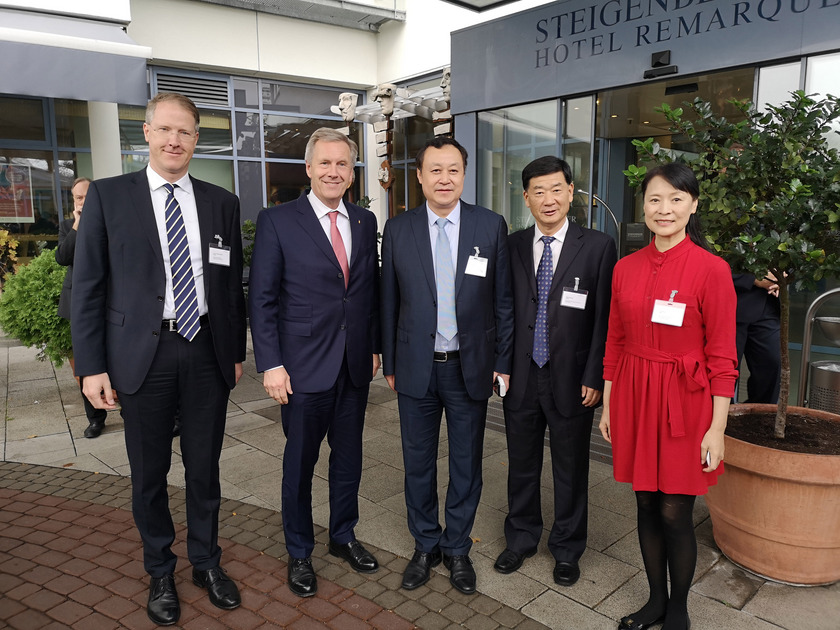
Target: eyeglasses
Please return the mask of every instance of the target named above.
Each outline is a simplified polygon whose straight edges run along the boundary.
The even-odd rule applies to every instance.
[[[163,127],[153,128],[152,131],[160,137],[164,137],[169,138],[172,134],[176,134],[179,140],[186,143],[194,142],[197,136],[197,133],[184,130],[175,130],[165,126]]]

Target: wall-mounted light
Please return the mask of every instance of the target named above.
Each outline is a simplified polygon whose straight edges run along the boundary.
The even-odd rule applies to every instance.
[[[679,68],[675,65],[671,65],[671,50],[666,50],[651,54],[651,68],[645,71],[643,75],[644,80],[677,73]]]

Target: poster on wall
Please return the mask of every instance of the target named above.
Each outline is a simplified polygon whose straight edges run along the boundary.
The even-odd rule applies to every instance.
[[[35,223],[32,201],[33,198],[31,172],[29,165],[20,165],[0,164],[0,223]]]

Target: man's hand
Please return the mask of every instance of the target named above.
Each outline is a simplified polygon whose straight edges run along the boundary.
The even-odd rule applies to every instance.
[[[768,272],[764,278],[760,280],[758,278],[754,281],[754,285],[767,291],[767,293],[775,297],[778,297],[779,289],[778,281],[774,274]]]
[[[389,386],[393,391],[396,391],[395,386],[395,376],[393,375],[385,375],[385,379]]]
[[[72,225],[72,229],[74,230],[78,230],[78,227],[80,219],[81,214],[81,210],[78,210],[74,209],[73,212],[74,221]]]
[[[242,363],[235,363],[235,385],[239,381],[243,374],[243,370]]]
[[[602,395],[601,391],[583,385],[581,391],[581,395],[583,399],[582,404],[587,407],[594,407],[600,402]]]
[[[373,369],[372,378],[375,378],[381,365],[381,363],[380,358],[378,354],[373,354]]]
[[[283,366],[264,373],[264,388],[270,397],[282,405],[287,404],[289,395],[293,394],[289,374]]]
[[[116,409],[116,404],[111,386],[109,377],[107,373],[101,373],[101,374],[82,376],[83,392],[85,396],[95,408],[100,409],[112,410]]]

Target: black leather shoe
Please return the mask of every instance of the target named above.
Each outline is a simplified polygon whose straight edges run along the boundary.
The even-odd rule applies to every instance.
[[[506,548],[498,557],[494,565],[494,569],[501,574],[509,574],[518,570],[523,564],[525,559],[534,556],[536,552],[535,550],[522,554],[518,553]]]
[[[558,585],[567,586],[572,586],[577,582],[580,576],[580,571],[578,563],[566,562],[557,561],[553,573],[554,580]]]
[[[291,558],[288,565],[288,584],[291,591],[300,597],[309,597],[315,595],[317,591],[317,580],[316,575],[312,566],[311,557],[301,559]]]
[[[450,583],[459,591],[465,594],[473,594],[476,589],[476,575],[469,556],[465,555],[454,555],[452,556],[444,555],[443,560],[445,567],[450,570]]]
[[[403,575],[402,588],[409,590],[414,590],[429,581],[431,568],[441,564],[442,556],[440,551],[428,553],[416,550],[412,558],[406,567]]]
[[[618,626],[618,630],[645,630],[649,627],[663,623],[665,618],[664,615],[648,623],[643,623],[636,620],[631,615],[622,618]]]
[[[91,439],[96,438],[100,436],[104,428],[104,422],[97,422],[93,421],[95,422],[90,422],[89,426],[85,429],[83,434],[85,438]]]
[[[206,588],[208,592],[210,601],[213,605],[221,609],[228,610],[237,608],[241,603],[241,598],[236,584],[229,578],[221,567],[216,567],[211,569],[202,571],[194,568],[192,575],[194,584],[201,588]]]
[[[346,560],[355,571],[368,574],[377,572],[379,568],[379,564],[375,558],[369,551],[364,548],[362,544],[355,540],[345,544],[339,544],[330,539],[329,544],[329,553],[334,556]]]
[[[163,626],[174,625],[180,619],[180,605],[175,586],[174,576],[170,574],[159,578],[151,578],[147,611],[148,616],[155,624]]]

